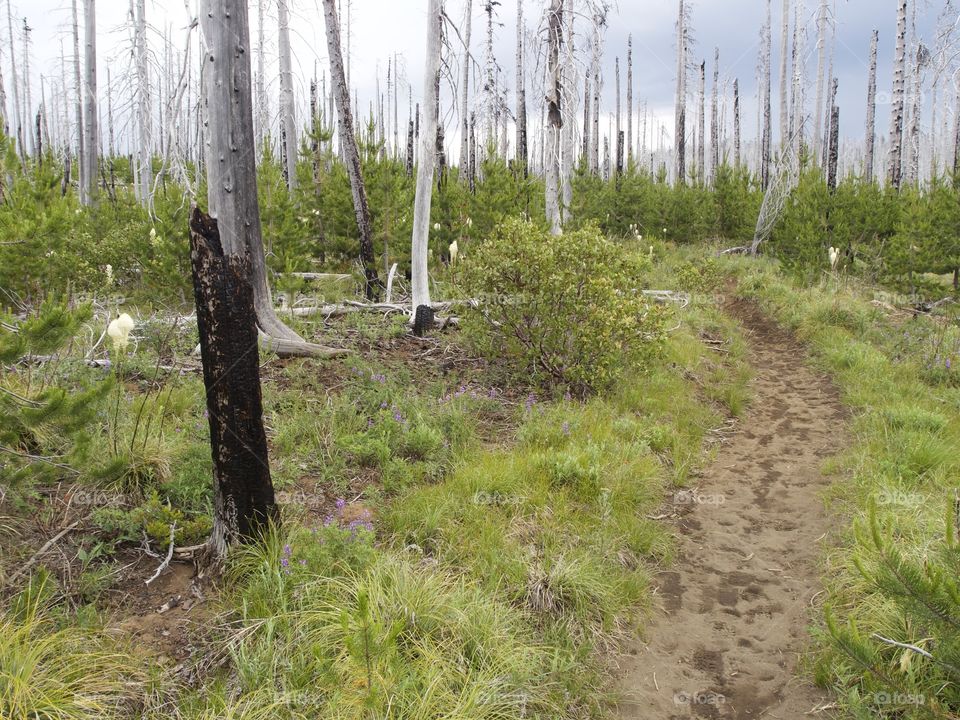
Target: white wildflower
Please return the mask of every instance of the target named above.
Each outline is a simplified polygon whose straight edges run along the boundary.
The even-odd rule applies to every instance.
[[[107,334],[113,341],[114,350],[119,351],[125,350],[129,343],[129,336],[135,325],[133,320],[130,315],[126,313],[122,313],[119,317],[114,320],[108,325]]]

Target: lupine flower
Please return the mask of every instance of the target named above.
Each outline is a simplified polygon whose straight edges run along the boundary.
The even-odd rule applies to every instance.
[[[342,498],[338,498],[335,502],[336,509],[339,511],[343,510],[346,504],[346,501]]]

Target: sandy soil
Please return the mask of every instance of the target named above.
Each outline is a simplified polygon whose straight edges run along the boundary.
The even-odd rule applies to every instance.
[[[619,717],[665,720],[681,717],[803,719],[828,698],[797,672],[798,660],[808,641],[808,626],[819,583],[818,556],[831,522],[824,509],[821,493],[829,482],[821,475],[821,464],[843,444],[844,413],[835,387],[805,364],[803,348],[748,303],[736,303],[728,308],[742,323],[750,343],[754,376],[752,405],[693,491],[679,491],[673,498],[679,518],[680,538],[676,563],[657,578],[660,607],[644,636],[629,644],[621,661]]]

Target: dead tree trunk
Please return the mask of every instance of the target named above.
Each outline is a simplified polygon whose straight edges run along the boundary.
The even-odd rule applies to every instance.
[[[676,182],[683,185],[686,180],[686,97],[687,62],[687,50],[688,34],[686,24],[686,9],[685,0],[679,0],[679,5],[677,27],[677,70],[675,108],[675,162]]]
[[[600,115],[600,102],[602,82],[601,65],[601,29],[605,21],[604,15],[599,12],[594,14],[594,20],[591,67],[592,81],[592,119],[591,158],[590,162],[591,171],[595,174],[599,173],[600,167],[600,133],[599,129]]]
[[[150,87],[147,40],[146,33],[145,0],[136,0],[135,25],[135,54],[137,78],[137,97],[136,112],[138,132],[137,152],[138,186],[138,195],[141,205],[152,211],[152,150],[151,141],[152,129],[150,99]]]
[[[828,189],[832,192],[836,190],[837,184],[839,149],[839,109],[835,102],[837,87],[837,80],[834,78],[831,96],[834,99],[831,105],[831,111],[829,133],[827,170],[827,181]]]
[[[8,31],[11,71],[11,80],[13,88],[14,110],[15,119],[11,124],[11,128],[15,135],[15,141],[22,161],[26,155],[23,143],[23,116],[21,108],[19,83],[16,60],[16,46],[14,40],[11,7],[10,0],[7,0]],[[76,37],[78,31],[75,30],[75,53],[79,55],[78,41]],[[75,0],[74,1],[74,27],[77,27]],[[79,77],[77,80],[79,94]]]
[[[771,24],[771,0],[767,0],[767,14],[764,28],[761,89],[762,93],[761,105],[762,110],[761,166],[760,171],[762,188],[766,190],[769,186],[772,149],[771,84],[772,29]]]
[[[81,204],[88,205],[86,172],[87,174],[86,134],[83,127],[83,101],[84,97],[82,80],[79,31],[79,17],[77,5],[77,0],[72,0],[73,27],[74,65],[74,78],[76,95],[75,100],[75,115],[78,149],[78,172],[79,180],[78,185]],[[11,49],[11,61],[15,54]]]
[[[517,1],[517,31],[516,64],[516,132],[517,136],[516,143],[516,159],[519,169],[526,175],[528,159],[527,142],[526,94],[523,67],[524,58],[523,49],[523,23],[522,0]]]
[[[258,343],[249,257],[225,253],[215,220],[193,208],[190,226],[192,273],[214,469],[214,508],[213,527],[207,546],[208,559],[214,563],[222,562],[232,544],[257,539],[277,517],[268,459],[268,451],[263,419]]]
[[[741,116],[740,105],[739,84],[738,79],[734,79],[733,87],[734,101],[733,99],[734,127],[734,167],[739,169],[741,162]]]
[[[288,187],[291,191],[297,187],[296,166],[298,150],[297,128],[293,84],[292,55],[290,40],[289,13],[288,0],[278,0],[278,40],[280,83],[280,119],[282,132],[284,173]]]
[[[898,14],[896,48],[893,76],[893,86],[891,100],[891,118],[888,181],[893,188],[900,190],[902,175],[902,150],[904,118],[904,90],[906,63],[905,49],[906,39],[907,7],[907,0],[899,0],[897,8]]]
[[[818,54],[816,94],[814,116],[813,158],[818,164],[821,157],[821,146],[823,135],[824,103],[826,60],[826,32],[828,20],[828,0],[821,0],[820,7],[817,18],[817,42]]]
[[[632,45],[632,34],[628,34],[627,67],[626,104],[627,113],[626,124],[627,122],[626,135],[626,162],[628,169],[633,161],[633,90]]]
[[[788,76],[789,54],[789,32],[790,0],[783,0],[782,5],[780,63],[780,86],[779,90],[780,98],[780,146],[785,146],[789,138],[789,116],[788,97],[789,93]]]
[[[434,174],[436,158],[433,145],[437,137],[438,114],[433,111],[439,103],[437,77],[440,70],[442,13],[439,0],[429,0],[428,6],[426,36],[426,56],[424,72],[424,107],[431,109],[424,112],[424,127],[421,136],[421,149],[417,175],[411,247],[411,280],[412,300],[411,317],[415,316],[418,306],[430,304],[430,294],[428,270],[430,219]]]
[[[866,121],[864,175],[867,182],[873,182],[874,172],[876,133],[875,125],[876,115],[877,60],[878,40],[879,32],[874,29],[871,45],[867,98]]]
[[[710,127],[711,148],[710,183],[712,184],[715,178],[720,162],[720,139],[719,116],[719,50],[718,46],[715,50],[713,81],[711,104],[711,129]]]
[[[349,177],[359,236],[360,258],[365,273],[365,296],[371,301],[378,297],[382,286],[378,276],[373,246],[371,217],[354,128],[349,91],[346,78],[341,50],[339,24],[334,0],[323,0],[328,50],[331,66],[332,91],[336,99],[338,124],[344,163]]]
[[[563,109],[566,114],[561,132],[561,176],[560,180],[561,208],[561,222],[567,224],[572,217],[573,183],[577,126],[578,80],[574,50],[574,0],[565,0],[564,13],[566,24],[566,49],[563,70]]]
[[[560,51],[563,40],[563,11],[562,0],[551,0],[547,20],[547,66],[545,103],[547,117],[545,159],[545,202],[546,218],[552,233],[558,236],[561,232],[561,219],[559,191],[560,169],[560,140],[562,123],[561,100],[561,92]]]
[[[617,175],[623,170],[617,163],[617,159],[622,158],[621,135],[621,82],[619,57],[615,57],[615,111],[614,134],[614,150],[615,166],[617,166]]]
[[[469,142],[470,131],[469,92],[468,94],[471,65],[471,58],[470,51],[472,20],[472,0],[467,0],[464,34],[464,52],[460,93],[461,133],[461,138],[458,179],[463,184],[469,183],[470,172],[469,168],[470,140]]]
[[[97,103],[96,11],[95,0],[84,0],[85,38],[86,76],[85,96],[86,114],[83,130],[86,137],[83,146],[85,153],[85,172],[82,177],[85,187],[84,197],[86,204],[96,204],[98,184],[99,117]]]
[[[266,263],[262,239],[255,164],[249,27],[246,2],[234,0],[202,0],[200,15],[204,37],[203,60],[207,138],[207,181],[210,215],[216,218],[223,251],[230,255],[249,255],[254,310],[257,324],[267,338],[271,348],[281,355],[333,356],[343,352],[306,343],[276,316],[268,284]]]
[[[702,185],[705,180],[706,156],[705,150],[706,142],[705,97],[706,90],[705,73],[705,61],[702,61],[699,67],[698,106],[697,132],[699,140],[699,144],[697,147],[697,165],[698,183]]]

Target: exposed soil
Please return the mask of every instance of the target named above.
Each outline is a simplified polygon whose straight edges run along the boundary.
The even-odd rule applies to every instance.
[[[826,702],[825,694],[799,674],[796,665],[808,641],[807,629],[820,583],[819,546],[831,528],[821,495],[828,483],[821,473],[822,462],[842,447],[846,419],[835,386],[804,364],[804,349],[749,303],[734,303],[727,310],[740,320],[751,345],[750,361],[754,369],[753,402],[733,435],[729,436],[695,490],[677,492],[673,499],[680,518],[678,556],[674,565],[656,578],[661,607],[644,637],[631,642],[621,662],[619,717],[661,720],[696,717],[801,719]]]

